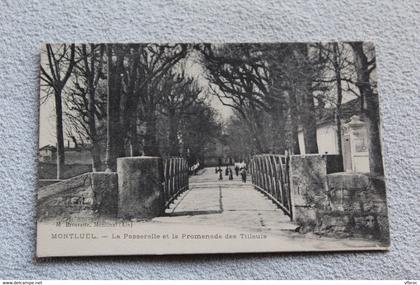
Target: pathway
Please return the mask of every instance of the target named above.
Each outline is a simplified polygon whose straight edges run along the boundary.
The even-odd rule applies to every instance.
[[[283,213],[280,209],[261,193],[255,190],[250,181],[246,183],[241,182],[240,176],[234,176],[234,180],[228,180],[228,176],[224,176],[220,182],[213,168],[207,168],[202,170],[198,175],[190,177],[190,189],[182,194],[166,211],[167,217],[162,217],[157,219],[164,220],[171,219],[172,222],[191,223],[205,225],[219,225],[254,231],[271,230],[278,229],[291,230],[297,227],[290,222],[290,218]]]
[[[377,242],[358,239],[338,239],[323,237],[312,234],[302,234],[294,231],[297,226],[274,204],[262,194],[254,189],[250,182],[243,184],[237,176],[230,182],[225,175],[224,180],[218,181],[218,177],[210,167],[203,170],[197,175],[190,178],[190,189],[181,194],[166,211],[166,215],[143,221],[133,221],[132,226],[114,227],[96,227],[93,232],[101,240],[73,240],[51,239],[51,233],[58,232],[56,224],[38,223],[38,246],[44,256],[59,256],[90,255],[98,253],[105,255],[212,253],[259,252],[300,251],[355,250],[378,249],[381,245]],[[60,227],[60,233],[74,234],[74,227]],[[83,227],[79,230],[90,234],[93,228],[89,227]],[[116,221],[108,221],[112,224]]]
[[[151,222],[169,228],[189,229],[193,232],[204,232],[227,229],[227,231],[238,234],[242,233],[249,234],[263,234],[267,236],[267,240],[271,245],[259,247],[263,241],[251,241],[255,244],[259,244],[256,249],[270,251],[274,249],[284,251],[300,251],[335,250],[377,248],[378,244],[372,241],[357,239],[339,239],[324,237],[312,234],[302,234],[294,231],[298,226],[291,222],[289,217],[264,195],[255,189],[250,182],[242,183],[239,176],[234,176],[234,180],[230,181],[224,175],[222,181],[218,181],[218,176],[213,168],[206,168],[200,171],[198,175],[190,177],[190,185],[189,190],[182,193],[166,211],[166,216],[154,218]],[[248,246],[253,247],[250,243],[247,239]]]

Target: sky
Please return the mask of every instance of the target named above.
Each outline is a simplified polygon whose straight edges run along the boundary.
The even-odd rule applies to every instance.
[[[54,97],[50,95],[47,100],[42,100],[40,107],[39,148],[49,144],[56,145],[55,125],[55,110]],[[185,61],[185,69],[187,74],[196,78],[198,85],[205,89],[208,88],[209,83],[205,77],[203,67],[201,66],[197,52],[193,51]],[[225,122],[234,114],[231,108],[223,105],[217,97],[210,95],[208,99],[211,106],[218,112],[220,121]],[[356,97],[349,92],[344,92],[343,103],[354,98]],[[45,68],[48,62],[45,52],[41,52],[41,64]],[[44,89],[41,86],[40,94],[40,98],[44,98],[46,94]],[[64,132],[65,146],[69,140],[69,139]],[[65,107],[63,103],[63,110]]]
[[[48,144],[52,145],[56,145],[55,118],[55,106],[53,96],[49,96],[48,100],[43,99],[46,95],[45,89],[42,86],[43,83],[41,79],[40,86],[40,100],[39,123],[40,124],[39,131],[39,146],[40,148]],[[47,61],[47,57],[44,51],[45,50],[41,50],[41,65],[46,69]]]
[[[42,100],[42,104],[40,106],[40,112],[39,145],[40,148],[46,145],[56,145],[55,118],[55,107],[54,96],[49,96],[48,100]],[[204,76],[202,67],[198,60],[197,56],[193,53],[186,61],[186,66],[187,74],[195,77],[199,85],[205,88],[208,86],[208,82]],[[221,120],[226,122],[233,113],[230,107],[224,106],[216,96],[209,96],[209,104],[218,112],[220,121]],[[41,64],[45,68],[47,64],[47,57],[45,53],[41,53]],[[46,94],[44,89],[41,86],[40,94],[40,98],[44,98]],[[69,139],[64,132],[65,146]],[[62,108],[65,108],[64,103]]]

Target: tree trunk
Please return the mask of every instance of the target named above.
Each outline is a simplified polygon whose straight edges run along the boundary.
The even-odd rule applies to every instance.
[[[292,138],[293,142],[292,151],[293,151],[292,153],[297,155],[301,154],[299,142],[298,129],[298,125],[296,121],[293,121],[292,124]]]
[[[144,154],[147,156],[160,156],[159,145],[158,147],[157,136],[157,121],[155,111],[153,107],[151,109],[150,106],[146,112],[146,130],[145,137],[144,150]]]
[[[112,45],[108,43],[107,48],[108,81],[107,108],[107,136],[106,159],[106,163],[107,171],[116,171],[116,159],[125,155],[124,140],[121,134],[120,117],[120,94],[122,85],[121,80],[121,74],[123,70],[123,65],[124,57],[122,53],[118,51],[118,47],[116,47],[116,51],[117,61],[115,67],[112,62]]]
[[[333,62],[336,79],[337,95],[336,105],[335,116],[337,131],[337,138],[338,142],[337,146],[338,148],[338,152],[342,157],[342,132],[341,127],[342,129],[341,122],[341,111],[342,97],[343,97],[342,93],[341,70],[340,71],[339,56],[338,43],[333,43]]]
[[[264,132],[264,127],[262,123],[261,118],[262,111],[257,109],[254,104],[254,102],[250,101],[249,104],[250,104],[250,108],[251,118],[250,123],[252,126],[254,136],[257,148],[260,154],[261,153],[266,153],[267,151],[267,141]]]
[[[297,155],[301,153],[300,150],[299,139],[298,135],[299,127],[299,123],[298,125],[299,120],[297,104],[296,99],[295,89],[294,89],[289,92],[290,100],[291,123],[292,141],[292,153]]]
[[[62,90],[61,88],[57,88],[54,92],[55,98],[56,120],[56,125],[57,147],[57,179],[61,179],[63,178],[65,161],[64,140],[63,132],[63,128],[62,105],[62,100],[61,93],[62,95]]]
[[[140,143],[138,138],[137,129],[137,116],[134,116],[131,121],[132,121],[130,125],[130,155],[133,157],[142,155],[141,154],[141,150]]]
[[[261,140],[261,137],[257,129],[254,127],[252,122],[249,123],[253,126],[251,126],[251,131],[253,134],[253,139],[255,143],[256,151],[257,149],[257,154],[262,153],[264,153],[264,148],[263,144]]]
[[[383,163],[381,149],[381,144],[379,124],[379,109],[378,96],[373,93],[370,83],[370,77],[368,60],[363,50],[363,42],[356,42],[350,44],[352,48],[355,62],[357,77],[357,85],[361,94],[364,98],[366,103],[365,118],[367,122],[369,153],[369,162],[370,174],[373,176],[383,176],[384,174]]]
[[[270,113],[272,120],[272,127],[271,131],[272,135],[272,143],[271,150],[275,153],[279,154],[283,154],[287,148],[286,145],[286,133],[287,111],[287,91],[284,90],[284,83],[282,79],[281,74],[277,65],[274,62],[269,64],[269,69],[271,76],[271,83],[272,85],[269,90],[270,94],[269,99],[269,103],[271,107]],[[275,55],[279,56],[278,54]]]
[[[264,152],[262,144],[260,140],[260,137],[254,126],[253,122],[249,119],[243,114],[241,113],[243,119],[246,124],[251,135],[253,141],[253,145],[254,145],[256,149],[256,153],[259,154]]]
[[[140,59],[139,54],[139,44],[132,44],[131,47],[133,48],[132,61],[128,68],[127,76],[128,78],[128,85],[125,93],[126,97],[126,102],[124,108],[124,112],[122,115],[122,137],[129,139],[130,149],[130,156],[139,156],[141,152],[137,132],[137,128],[138,108],[141,90],[136,90],[136,83],[139,81],[138,76],[138,67]]]
[[[179,148],[178,135],[177,137],[178,131],[178,118],[176,117],[175,110],[168,110],[169,131],[168,139],[169,143],[169,152],[171,156],[179,156]]]
[[[91,152],[92,160],[92,168],[93,172],[103,171],[102,170],[102,162],[100,157],[101,151],[101,149],[99,143],[95,141],[93,141],[92,144]]]
[[[304,105],[304,109],[301,116],[302,120],[303,133],[304,137],[305,153],[309,154],[312,153],[319,153],[317,141],[317,129],[315,112],[315,108],[314,104],[313,95],[310,89],[311,81],[306,79],[305,85],[305,89],[303,95]]]
[[[301,123],[303,128],[305,151],[306,154],[313,153],[318,153],[317,134],[317,130],[315,108],[313,95],[312,90],[312,69],[308,53],[308,48],[307,44],[300,44],[299,47],[299,52],[295,53],[296,56],[299,63],[299,68],[302,74],[299,79],[299,83],[301,88],[300,93],[301,91],[303,105],[303,109],[301,113]]]
[[[101,171],[102,164],[100,156],[100,147],[97,136],[96,121],[96,97],[95,99],[96,92],[95,79],[99,76],[101,71],[99,67],[95,75],[95,45],[93,44],[90,45],[90,50],[91,54],[89,63],[89,55],[86,48],[86,44],[83,44],[82,47],[83,57],[85,68],[87,84],[87,90],[88,96],[87,100],[88,105],[87,107],[88,125],[90,138],[92,145],[91,153],[92,157],[92,168],[94,172]],[[101,57],[99,60],[102,60],[102,54]]]
[[[273,140],[272,151],[275,153],[279,154],[283,154],[286,149],[285,130],[285,120],[284,111],[281,106],[276,106],[273,111],[272,115],[273,127],[272,131],[273,133]]]
[[[337,132],[336,130],[337,140],[337,146],[338,154],[342,156],[343,155],[342,146],[342,130],[341,117],[340,112],[341,114],[341,108],[337,107],[336,109],[335,116],[336,124]]]

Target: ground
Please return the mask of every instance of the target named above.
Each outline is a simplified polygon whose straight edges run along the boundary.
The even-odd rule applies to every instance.
[[[261,193],[255,190],[252,185],[249,176],[247,183],[241,182],[240,176],[234,176],[232,180],[228,180],[228,176],[223,176],[223,180],[218,180],[218,176],[212,168],[205,168],[197,175],[190,177],[190,189],[182,194],[166,211],[167,216],[155,218],[154,221],[175,223],[226,226],[254,231],[294,230],[297,226],[290,222],[290,218],[283,213],[280,209]]]
[[[288,249],[314,250],[360,248],[378,248],[378,242],[359,239],[338,239],[323,237],[312,234],[302,234],[295,231],[297,227],[284,212],[262,193],[254,189],[249,176],[247,183],[241,182],[240,176],[234,176],[234,180],[228,180],[228,176],[223,176],[223,180],[219,180],[214,168],[205,168],[197,175],[190,177],[190,188],[179,197],[166,211],[166,216],[159,217],[152,220],[151,223],[177,224],[185,226],[200,227],[206,226],[210,228],[214,226],[228,228],[233,232],[239,232],[259,234],[263,233],[270,237],[281,240],[281,248]]]
[[[242,183],[239,177],[234,176],[234,180],[229,181],[225,175],[222,181],[218,181],[218,176],[212,168],[207,168],[200,171],[198,175],[190,177],[190,187],[175,200],[166,211],[165,215],[145,221],[137,221],[127,224],[114,226],[104,225],[92,227],[92,223],[85,227],[63,226],[58,227],[53,223],[38,223],[37,252],[38,256],[113,255],[156,254],[215,253],[258,252],[352,250],[380,249],[382,244],[369,240],[344,238],[340,239],[319,236],[314,234],[303,234],[295,231],[297,225],[263,194],[254,189],[250,182]],[[56,239],[52,237],[56,234],[81,234],[93,234],[96,239]],[[105,221],[110,224],[115,224],[115,220]]]

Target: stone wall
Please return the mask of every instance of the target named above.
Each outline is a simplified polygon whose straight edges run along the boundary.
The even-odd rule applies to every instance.
[[[327,175],[328,190],[327,195],[327,205],[318,211],[318,223],[314,231],[326,235],[355,236],[378,239],[384,241],[389,241],[389,234],[385,184],[383,178],[379,178],[371,177],[365,174],[351,173],[337,173]]]
[[[384,180],[377,178],[373,178],[365,174],[340,172],[340,159],[332,155],[309,155],[305,156],[292,156],[290,162],[291,190],[293,205],[293,219],[299,226],[300,232],[314,232],[321,235],[340,237],[363,237],[385,241],[389,241],[385,186]]]
[[[38,220],[41,221],[51,219],[66,219],[79,217],[85,219],[103,217],[117,217],[118,189],[118,181],[116,173],[110,173],[98,172],[96,173],[87,173],[50,185],[40,188],[38,194]]]

